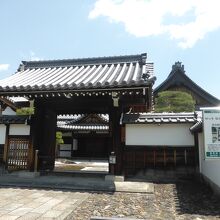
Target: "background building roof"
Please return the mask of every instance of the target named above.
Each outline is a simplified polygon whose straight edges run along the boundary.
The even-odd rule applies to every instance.
[[[59,115],[57,118],[57,128],[60,130],[71,130],[78,131],[76,130],[83,131],[100,131],[109,130],[109,124],[108,126],[109,118],[107,114],[80,114],[78,115]]]
[[[220,104],[220,100],[210,94],[199,86],[194,82],[185,74],[184,65],[181,64],[181,62],[177,62],[172,66],[172,70],[166,80],[162,82],[159,86],[154,89],[154,94],[155,96],[160,92],[168,90],[181,90],[186,91],[193,95],[193,96],[197,103],[195,104],[199,107],[198,108],[202,106],[215,106]]]

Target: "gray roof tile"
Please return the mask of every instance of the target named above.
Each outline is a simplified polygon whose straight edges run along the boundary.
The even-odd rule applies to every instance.
[[[108,126],[109,116],[106,114],[100,114],[96,115],[103,121],[102,125],[101,123],[91,122],[86,122],[88,123],[82,122],[81,124],[81,120],[86,118],[87,116],[88,115],[80,114],[76,115],[76,114],[74,115],[58,115],[57,120],[57,128],[61,130],[78,130],[83,131],[81,130],[94,131],[100,131],[104,130],[105,131],[109,130],[109,124]]]
[[[88,90],[93,89],[107,89],[137,86],[142,86],[151,85],[156,79],[153,75],[153,63],[146,63],[146,54],[140,54],[140,55],[97,58],[76,59],[68,60],[40,61],[30,61],[28,62],[24,61],[16,73],[9,77],[0,81],[0,92],[23,92],[48,91],[71,90],[75,90],[84,89]],[[148,79],[143,79],[142,76],[146,73],[150,74]]]
[[[128,124],[133,124],[144,123],[148,124],[155,123],[194,123],[197,121],[195,113],[129,113],[123,115],[123,123]]]
[[[1,116],[0,117],[0,124],[23,124],[28,123],[29,119],[30,121],[30,116],[26,115],[3,115]]]

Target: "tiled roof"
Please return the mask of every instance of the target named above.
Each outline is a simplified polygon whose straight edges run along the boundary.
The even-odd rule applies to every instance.
[[[146,63],[146,54],[141,54],[139,55],[107,57],[62,60],[42,61],[23,61],[18,70],[14,75],[0,81],[0,94],[17,92],[18,93],[40,92],[66,91],[104,89],[124,88],[133,87],[142,87],[153,84],[156,78],[153,75],[153,63]]]
[[[203,127],[202,115],[202,111],[198,111],[196,112],[197,116],[197,121],[190,129],[190,130],[192,133],[197,132],[198,132],[202,131]]]
[[[220,100],[213,96],[209,93],[199,86],[193,81],[185,74],[184,65],[183,66],[181,62],[177,62],[172,66],[172,70],[168,76],[166,80],[165,80],[158,86],[154,89],[154,95],[156,95],[160,92],[168,90],[172,90],[172,88],[176,86],[179,87],[184,87],[191,91],[192,94],[196,94],[195,95],[200,97],[200,99],[204,99],[206,102],[205,106],[215,106],[220,105]]]
[[[66,123],[66,121],[74,121],[74,122],[79,120],[84,117],[84,114],[67,114],[63,115],[58,115],[57,118],[58,121],[61,121]]]
[[[126,124],[155,124],[160,123],[158,124],[167,123],[195,123],[196,121],[196,115],[193,113],[129,113],[123,115],[123,118],[122,122]]]
[[[79,131],[86,130],[97,131],[108,130],[109,128],[109,126],[107,125],[92,125],[84,124],[86,125],[81,124],[79,125],[60,125],[56,126],[60,129],[65,130],[81,130]]]
[[[192,133],[202,131],[203,126],[203,122],[201,121],[197,121],[197,123],[193,125],[190,129],[190,130]]]
[[[66,114],[62,115],[58,115],[57,118],[58,123],[60,120],[60,122],[62,121],[64,123],[74,123],[79,121],[87,116],[86,114]],[[109,115],[107,114],[97,114],[98,117],[104,121],[107,122],[109,121]]]
[[[96,122],[92,121],[86,123],[82,120],[87,119],[94,114],[85,115],[85,114],[78,115],[59,115],[57,118],[57,128],[63,130],[78,130],[82,131],[83,130],[96,131],[109,130],[109,126],[108,123],[109,119],[107,114],[97,114],[97,118],[100,118],[100,121]],[[104,123],[100,123],[101,120]]]
[[[28,122],[29,118],[29,116],[17,115],[2,115],[4,116],[0,116],[0,124],[24,124]]]

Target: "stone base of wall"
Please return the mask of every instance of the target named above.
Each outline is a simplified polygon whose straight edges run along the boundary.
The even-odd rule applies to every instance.
[[[172,168],[168,169],[143,169],[141,170],[131,177],[137,179],[144,179],[145,181],[162,182],[170,182],[174,181],[185,180],[194,179],[196,176],[196,169],[193,167],[178,167],[180,168],[170,169]]]

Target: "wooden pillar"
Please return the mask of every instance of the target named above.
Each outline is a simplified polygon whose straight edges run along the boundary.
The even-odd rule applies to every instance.
[[[35,107],[35,114],[33,118],[32,125],[33,126],[32,131],[32,142],[33,146],[31,167],[32,171],[34,167],[34,154],[35,150],[39,150],[38,157],[38,166],[39,170],[53,170],[54,166],[55,159],[55,155],[56,133],[56,114],[54,111],[39,104],[39,105]]]
[[[41,157],[40,163],[40,167],[45,170],[52,170],[54,169],[55,157],[56,136],[56,123],[57,119],[56,117],[56,113],[50,109],[46,108],[48,109],[45,109],[44,119],[42,123],[43,123],[43,133],[42,138],[43,142],[41,146],[40,145],[39,153]]]
[[[43,130],[43,116],[44,112],[42,107],[40,106],[35,106],[35,112],[33,116],[31,117],[30,138],[31,151],[30,160],[30,170],[33,171],[34,169],[34,164],[36,163],[35,158],[35,151],[40,149],[40,146],[44,143],[42,142]],[[40,169],[40,166],[37,167]],[[37,161],[38,163],[40,162],[38,161]]]
[[[121,112],[119,107],[112,107],[110,114],[110,118],[112,137],[111,152],[115,152],[114,153],[116,157],[116,163],[117,164],[113,165],[110,164],[110,173],[114,175],[120,175],[122,174],[123,164],[123,153],[121,141],[121,129],[120,122]]]
[[[199,172],[199,142],[198,133],[196,133],[198,132],[194,133],[194,139],[195,147],[194,145],[195,149],[194,151],[195,155],[195,167],[197,172]]]
[[[9,133],[10,125],[8,124],[4,125],[6,126],[5,139],[4,149],[3,160],[4,163],[7,167],[7,163],[8,151],[8,145]]]
[[[153,91],[152,86],[149,86],[147,90],[147,95],[146,93],[147,101],[146,99],[147,104],[147,108],[149,112],[153,110],[154,110],[154,106],[153,101],[154,103],[153,96]]]

